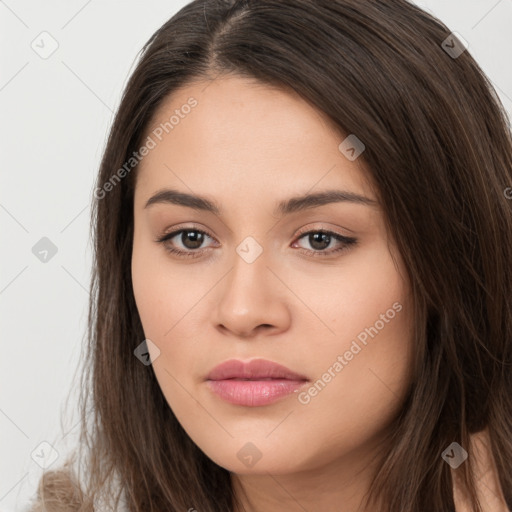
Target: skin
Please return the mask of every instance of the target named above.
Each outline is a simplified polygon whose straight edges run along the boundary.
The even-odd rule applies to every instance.
[[[507,506],[499,479],[495,460],[492,454],[491,447],[491,439],[487,428],[471,436],[471,451],[475,460],[476,488],[476,492],[481,504],[483,512],[510,512]],[[456,512],[472,512],[467,496],[460,481],[460,477],[456,470],[451,469],[454,486],[454,501],[456,508]]]
[[[361,157],[352,162],[337,148],[345,137],[325,116],[295,94],[234,76],[188,85],[166,98],[149,125],[146,136],[192,97],[199,103],[141,160],[135,189],[132,273],[134,294],[145,334],[161,352],[151,349],[154,371],[167,402],[187,433],[208,457],[231,472],[236,494],[246,493],[243,503],[248,511],[316,510],[361,511],[360,505],[389,425],[401,409],[410,384],[413,353],[411,296],[403,263],[386,228],[380,204],[332,203],[279,217],[272,213],[277,202],[298,195],[328,190],[347,190],[377,201]],[[227,403],[208,389],[204,381],[209,371],[224,360],[262,358],[277,362],[309,378],[306,390],[326,373],[363,330],[372,326],[397,302],[403,307],[362,348],[308,403],[299,403],[297,392],[267,406],[250,408]],[[170,253],[155,238],[178,229],[203,230],[211,234],[201,245],[206,251],[198,258],[181,258]],[[149,198],[164,187],[208,197],[222,208],[219,215],[173,204],[155,204],[144,208]],[[342,245],[333,239],[324,250],[298,231],[314,232],[320,228],[356,238],[357,244],[327,256],[299,253],[299,249],[326,253]],[[247,263],[235,250],[248,235],[254,238],[264,251],[253,263]],[[236,455],[250,441],[262,455],[257,463],[248,468]],[[193,253],[191,241],[178,235],[166,244]]]

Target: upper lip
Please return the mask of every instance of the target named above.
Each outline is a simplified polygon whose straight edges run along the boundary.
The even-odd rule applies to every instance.
[[[245,362],[240,360],[232,359],[224,362],[213,368],[207,376],[207,380],[242,379],[248,379],[253,380],[273,378],[275,379],[302,380],[308,380],[307,377],[294,372],[288,368],[277,363],[263,359],[255,359]]]

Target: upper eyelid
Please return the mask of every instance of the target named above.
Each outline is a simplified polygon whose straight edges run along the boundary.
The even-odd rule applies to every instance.
[[[179,234],[183,232],[190,231],[197,231],[203,233],[213,239],[216,240],[216,239],[210,232],[203,228],[194,226],[186,226],[184,227],[178,227],[163,233],[162,235],[158,237],[160,239],[165,238],[169,238],[167,239],[173,238]]]
[[[176,235],[182,232],[187,231],[196,231],[201,232],[207,235],[211,238],[216,239],[209,231],[204,228],[199,227],[195,226],[189,226],[181,227],[179,226],[163,233],[160,237],[166,237],[172,235]],[[350,238],[350,235],[344,235],[330,228],[322,227],[315,228],[314,227],[307,228],[301,229],[297,232],[295,236],[301,236],[313,232],[326,232]]]
[[[179,224],[175,227],[170,230],[165,230],[162,236],[166,236],[170,234],[176,234],[179,232],[184,231],[195,230],[203,232],[212,238],[216,239],[216,237],[210,233],[208,229],[203,227],[199,225],[195,225],[193,221],[189,224],[183,226]],[[318,231],[328,231],[334,234],[348,238],[353,237],[353,231],[347,228],[342,228],[352,234],[345,234],[337,232],[336,229],[324,226],[318,227],[312,227],[304,228],[300,228],[295,236],[298,236],[302,234],[307,233],[311,231],[317,232]],[[321,221],[317,221],[317,223],[322,223]]]

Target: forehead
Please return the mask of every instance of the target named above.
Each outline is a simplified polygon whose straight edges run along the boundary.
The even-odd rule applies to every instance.
[[[194,189],[209,190],[225,189],[234,186],[261,190],[261,186],[285,188],[290,191],[305,192],[321,180],[321,185],[341,185],[355,189],[360,193],[372,194],[363,160],[350,161],[340,152],[339,145],[346,137],[330,118],[289,89],[273,87],[254,80],[235,76],[229,76],[206,82],[191,83],[175,91],[164,100],[146,128],[143,140],[153,139],[154,146],[141,161],[137,170],[137,188],[144,190],[182,181],[181,185]]]

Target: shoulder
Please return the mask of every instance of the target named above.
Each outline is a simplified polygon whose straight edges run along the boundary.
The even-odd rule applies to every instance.
[[[476,464],[477,493],[482,506],[482,512],[511,512],[508,508],[506,504],[499,480],[497,470],[491,450],[490,443],[490,438],[487,429],[486,429],[471,436],[472,451],[474,449],[475,466]],[[452,473],[454,484],[454,499],[456,512],[472,512],[468,504],[466,497],[462,494],[461,489],[456,477],[457,473],[452,469]]]

